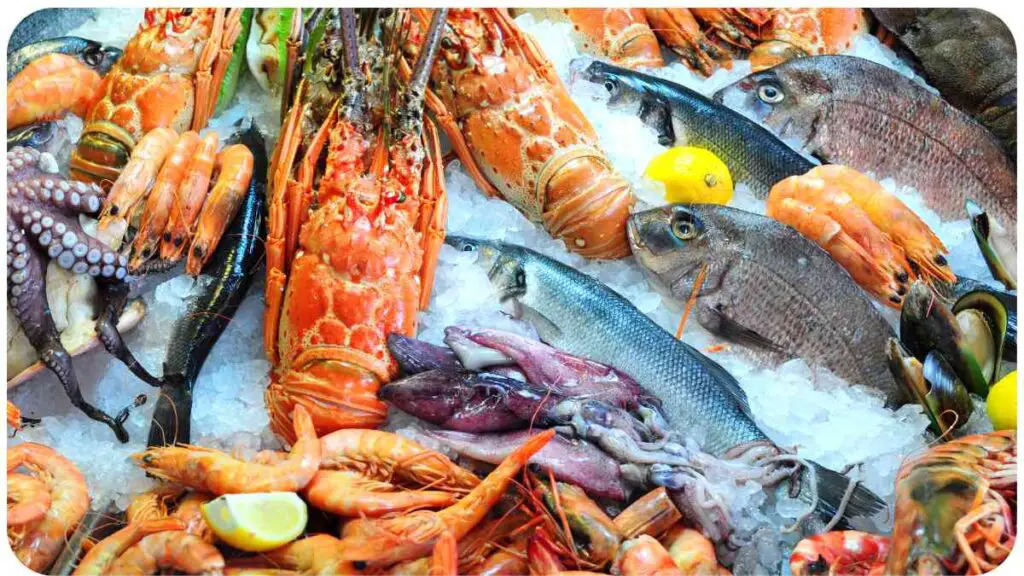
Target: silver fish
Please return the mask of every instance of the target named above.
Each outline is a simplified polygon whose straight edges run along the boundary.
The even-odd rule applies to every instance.
[[[513,310],[515,316],[532,323],[543,342],[565,351],[613,366],[629,375],[649,392],[658,396],[670,425],[700,443],[704,451],[718,457],[743,460],[762,449],[777,454],[778,450],[754,421],[744,392],[733,377],[722,367],[664,330],[619,294],[587,275],[524,247],[449,235],[445,242],[461,251],[478,253],[476,264],[486,270],[504,308]],[[818,497],[818,512],[829,519],[834,514],[849,484],[847,477],[814,464]],[[858,485],[852,492],[844,517],[871,516],[885,506],[878,496]]]
[[[626,225],[632,250],[655,289],[683,303],[690,297],[698,270],[706,263],[708,272],[697,297],[695,315],[700,324],[716,335],[778,359],[801,357],[813,365],[823,365],[844,380],[881,390],[892,405],[906,400],[887,367],[885,353],[887,339],[895,336],[893,329],[853,280],[823,249],[791,228],[765,216],[717,205],[669,205],[634,214]]]

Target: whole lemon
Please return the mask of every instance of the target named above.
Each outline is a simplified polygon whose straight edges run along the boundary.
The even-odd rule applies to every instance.
[[[728,168],[714,153],[702,148],[681,146],[671,148],[655,157],[646,168],[645,173],[648,178],[664,183],[665,189],[665,199],[671,203],[705,203],[726,205],[731,199],[734,191],[732,178]]]
[[[1003,430],[1016,429],[1017,411],[1017,372],[1013,371],[1005,376],[990,388],[986,401],[986,410],[996,430]]]

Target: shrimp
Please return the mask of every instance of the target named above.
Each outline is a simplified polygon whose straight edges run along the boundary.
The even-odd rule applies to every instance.
[[[185,531],[178,530],[159,532],[145,536],[129,548],[109,566],[109,573],[121,575],[138,574],[154,574],[161,570],[172,570],[176,573],[195,574],[221,573],[225,566],[224,558],[216,547]]]
[[[73,573],[73,576],[99,576],[110,573],[111,565],[127,550],[148,535],[166,531],[181,531],[185,525],[179,520],[171,518],[157,519],[130,523],[125,527],[95,544],[82,559]]]
[[[772,187],[768,201],[769,205],[784,198],[789,198],[812,207],[823,215],[835,221],[874,261],[888,280],[885,288],[889,293],[881,297],[902,296],[908,289],[907,283],[914,277],[910,274],[910,268],[900,247],[893,243],[892,239],[875,225],[866,212],[857,206],[841,184],[837,181],[828,180],[808,174],[788,178]]]
[[[294,541],[264,554],[264,559],[274,567],[296,570],[308,574],[350,574],[355,572],[354,567],[348,562],[342,559],[343,552],[341,541],[334,537],[326,534],[316,534],[303,539]]]
[[[451,531],[447,530],[436,540],[430,562],[429,576],[458,576],[458,550],[456,538]]]
[[[477,486],[481,481],[470,472],[454,463],[445,455],[426,448],[415,442],[393,433],[367,429],[341,429],[324,436],[320,441],[323,455],[322,468],[358,471],[367,478],[394,479],[418,487],[427,486],[441,490],[465,492]]]
[[[99,220],[99,228],[104,229],[119,218],[127,219],[137,204],[153,186],[160,168],[178,140],[177,132],[169,128],[157,128],[147,133],[135,147],[127,164],[116,179],[110,190]]]
[[[863,248],[849,236],[836,221],[817,211],[814,207],[789,198],[783,198],[768,202],[767,215],[793,228],[802,235],[815,242],[829,253],[833,259],[849,273],[853,280],[867,292],[876,296],[889,306],[898,307],[902,305],[902,298],[894,284],[895,280],[886,274]]]
[[[30,527],[14,548],[17,558],[29,569],[38,572],[45,572],[60,552],[68,536],[73,532],[89,509],[90,500],[85,478],[73,463],[49,447],[35,443],[27,442],[8,449],[8,469],[13,470],[22,465],[34,472],[50,487],[51,504],[45,515]]]
[[[669,555],[678,569],[687,575],[698,576],[717,576],[719,572],[719,566],[715,551],[714,544],[700,532],[680,524],[673,528],[664,539]]]
[[[7,89],[7,126],[9,130],[32,123],[54,120],[63,117],[69,110],[78,116],[84,118],[91,107],[101,96],[100,86],[102,81],[98,73],[75,57],[61,53],[51,53],[32,61],[9,82]]]
[[[439,537],[446,531],[450,531],[457,542],[478,524],[504,493],[515,476],[533,455],[543,447],[555,434],[552,428],[531,437],[511,454],[493,471],[470,492],[457,503],[440,511],[418,511],[394,518],[359,520],[346,524],[341,543],[345,560],[377,565],[387,565],[424,556],[429,553]]]
[[[904,251],[914,271],[932,279],[952,283],[957,280],[950,268],[946,257],[948,250],[930,228],[906,205],[872,178],[853,169],[839,165],[822,165],[807,173],[842,187],[856,205],[864,211],[876,226],[891,237]]]
[[[24,525],[41,519],[49,510],[52,503],[52,498],[48,487],[44,482],[29,475],[9,472],[7,476],[7,523],[8,527]]]
[[[624,576],[683,576],[683,572],[678,568],[669,552],[656,540],[652,536],[642,535],[623,543],[615,560],[614,565],[615,572]]]
[[[148,520],[156,520],[165,518],[170,515],[169,506],[172,502],[181,496],[185,489],[176,485],[163,485],[139,494],[132,499],[126,511],[126,520],[129,524],[141,522]]]
[[[555,544],[544,530],[537,530],[528,538],[527,549],[527,560],[530,574],[553,576],[563,573],[565,568],[558,556]]]
[[[664,487],[659,487],[638,499],[614,518],[613,523],[623,539],[629,539],[642,534],[646,534],[657,537],[674,525],[683,517]]]
[[[129,268],[137,269],[155,254],[167,224],[177,191],[184,177],[190,160],[200,143],[199,134],[191,130],[181,135],[160,170],[155,183],[145,202],[140,225],[135,238],[134,253]]]
[[[794,576],[817,574],[867,575],[876,566],[883,567],[890,545],[890,538],[857,531],[834,531],[805,538],[796,546],[790,557],[790,570]]]
[[[427,490],[400,491],[390,483],[367,479],[357,472],[345,471],[319,470],[305,489],[305,496],[309,503],[319,509],[342,516],[367,517],[375,517],[394,512],[399,512],[422,508],[442,508],[454,504],[458,497],[451,492]]]
[[[178,446],[152,447],[143,452],[132,455],[133,459],[150,474],[159,478],[218,495],[233,493],[245,493],[279,491],[297,492],[305,487],[319,469],[321,458],[321,445],[316,436],[310,414],[298,404],[293,413],[294,431],[298,439],[293,445],[287,459],[275,465],[260,464],[238,460],[223,452],[213,449],[194,446]]]
[[[202,515],[201,506],[207,502],[213,499],[213,495],[205,492],[191,491],[179,502],[171,516],[183,522],[185,531],[200,538],[206,542],[213,543],[214,535],[212,530]]]
[[[210,131],[203,138],[190,160],[184,176],[174,197],[167,225],[163,233],[160,255],[163,260],[178,260],[186,248],[186,240],[191,238],[194,226],[204,203],[209,194],[209,185],[216,161],[219,138],[216,132]]]
[[[247,193],[253,172],[254,160],[252,152],[244,145],[237,144],[226,147],[217,156],[216,168],[218,175],[214,186],[206,200],[198,217],[198,222],[190,248],[186,265],[186,271],[189,275],[197,276],[211,255],[213,249],[218,243],[226,228],[238,210]]]

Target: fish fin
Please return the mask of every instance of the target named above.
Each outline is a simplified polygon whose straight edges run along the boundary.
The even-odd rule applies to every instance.
[[[851,480],[847,477],[839,473],[824,467],[814,462],[809,463],[814,467],[817,478],[818,501],[816,507],[817,512],[824,522],[829,522],[835,514],[846,493]],[[860,483],[854,489],[844,510],[841,518],[835,529],[850,529],[849,520],[853,518],[871,518],[886,507],[886,502]]]
[[[766,337],[754,330],[743,325],[726,315],[720,305],[701,305],[698,320],[706,329],[714,334],[730,341],[747,347],[758,348],[781,354],[787,354],[784,349]]]
[[[672,120],[671,108],[667,103],[660,99],[649,99],[645,98],[641,103],[639,113],[639,117],[643,123],[653,129],[657,132],[659,144],[666,146],[674,145],[676,141],[676,136]]]
[[[553,322],[537,310],[519,302],[521,309],[521,318],[532,324],[536,330],[542,342],[551,346],[562,338],[562,330]]]
[[[161,387],[157,403],[153,413],[148,439],[147,446],[168,446],[190,442],[190,431],[192,400],[192,385],[182,374],[165,374],[164,383]]]

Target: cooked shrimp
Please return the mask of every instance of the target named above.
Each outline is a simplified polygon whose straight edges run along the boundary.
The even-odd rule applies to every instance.
[[[170,153],[178,139],[177,133],[169,128],[157,128],[147,133],[133,149],[130,159],[111,188],[100,216],[99,226],[102,230],[119,218],[127,219],[140,200],[148,193],[154,184],[158,173],[166,158]]]
[[[51,505],[42,519],[31,525],[15,547],[16,556],[29,569],[38,572],[44,572],[56,558],[68,537],[78,525],[88,510],[90,501],[85,478],[73,463],[49,447],[35,443],[26,442],[8,449],[7,455],[9,471],[22,465],[32,471],[49,486]]]
[[[175,196],[169,219],[162,238],[160,257],[166,260],[178,260],[187,247],[187,242],[191,237],[202,207],[210,192],[209,186],[216,161],[219,138],[215,132],[210,131],[202,140],[191,159]]]
[[[442,534],[436,541],[430,562],[430,567],[429,572],[430,576],[458,576],[458,551],[457,542],[451,531],[446,530]]]
[[[908,288],[907,284],[913,277],[902,250],[893,240],[874,223],[866,212],[854,203],[853,198],[845,191],[848,187],[845,182],[808,174],[788,178],[775,185],[770,192],[768,203],[776,202],[786,197],[813,207],[817,211],[833,220],[856,242],[860,245],[890,279],[890,286],[897,296],[905,294]]]
[[[929,278],[952,283],[957,280],[950,268],[946,257],[948,250],[930,228],[906,205],[872,178],[853,169],[839,165],[824,165],[815,168],[808,173],[839,185],[868,216],[877,227],[886,233],[902,248],[915,271]]]
[[[533,455],[543,447],[555,434],[552,428],[531,437],[504,460],[498,467],[457,503],[440,511],[417,511],[393,518],[358,520],[346,525],[341,543],[345,560],[355,562],[387,565],[424,556],[429,553],[438,539],[449,529],[457,542],[478,524],[504,493],[514,477]]]
[[[50,508],[52,500],[49,488],[44,482],[29,475],[9,472],[7,476],[7,526],[19,526],[40,520]]]
[[[827,251],[835,261],[847,271],[856,283],[869,293],[874,295],[889,306],[898,307],[903,303],[894,279],[881,269],[866,251],[848,235],[836,221],[817,211],[814,207],[789,198],[783,198],[768,202],[767,215],[790,226],[802,235],[813,241]]]
[[[368,429],[341,429],[326,435],[320,439],[323,456],[322,467],[356,471],[365,477],[389,480],[393,478],[398,482],[411,484],[416,487],[427,487],[449,491],[468,491],[480,483],[479,478],[451,461],[448,457],[394,433]]]
[[[149,473],[161,479],[186,485],[195,490],[210,492],[216,495],[276,491],[299,491],[307,485],[319,468],[321,457],[321,445],[316,436],[311,417],[302,406],[297,405],[293,413],[294,430],[298,439],[292,447],[287,460],[275,465],[260,464],[238,460],[223,452],[213,449],[194,446],[152,447],[141,453],[134,454],[132,458]]]
[[[334,537],[326,534],[316,534],[290,543],[265,554],[263,558],[273,566],[294,570],[304,573],[321,574],[347,574],[354,573],[354,569],[351,564],[343,560],[341,541]]]
[[[182,486],[167,484],[139,494],[132,499],[126,511],[126,520],[129,524],[141,522],[148,520],[156,520],[165,518],[169,516],[170,505],[182,495],[185,490]]]
[[[191,491],[179,502],[171,516],[183,522],[185,531],[199,537],[207,542],[214,543],[214,533],[202,515],[201,506],[207,502],[213,499],[213,495],[205,492]]]
[[[664,541],[670,556],[678,569],[688,576],[717,576],[719,572],[719,566],[713,543],[700,532],[680,524],[673,528],[666,536]]]
[[[100,86],[102,81],[98,73],[75,57],[61,53],[51,53],[32,61],[7,84],[7,129],[11,129],[33,123],[54,120],[62,117],[70,111],[85,119],[89,109],[101,96]]]
[[[216,547],[189,533],[180,530],[159,532],[145,536],[125,551],[109,566],[109,573],[121,575],[140,574],[154,574],[162,570],[172,570],[176,573],[193,574],[203,574],[220,573],[225,566],[224,558]]]
[[[166,531],[181,531],[185,526],[180,520],[169,518],[162,519],[134,522],[95,544],[82,559],[73,573],[74,576],[82,576],[91,575],[100,576],[111,573],[110,567],[124,552],[137,543],[144,537],[153,534]]]
[[[429,490],[402,490],[389,483],[365,478],[357,472],[345,471],[319,470],[304,490],[304,494],[309,503],[319,509],[342,516],[361,517],[376,517],[386,514],[424,508],[442,508],[455,503],[458,496],[450,492]]]
[[[228,225],[234,217],[246,196],[252,176],[254,159],[251,151],[245,145],[237,144],[224,148],[217,157],[216,168],[218,175],[214,186],[202,207],[187,258],[186,271],[189,275],[197,276],[211,255]]]
[[[647,535],[642,535],[623,543],[614,562],[615,572],[624,576],[683,576],[683,572],[678,568],[669,553],[657,540]]]

